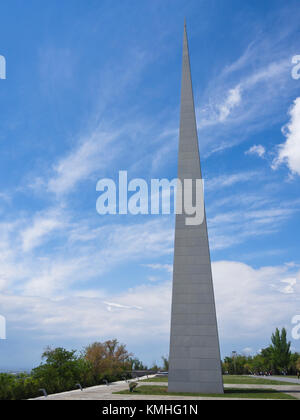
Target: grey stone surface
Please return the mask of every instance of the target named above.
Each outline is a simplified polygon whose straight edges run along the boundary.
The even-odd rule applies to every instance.
[[[193,304],[200,304],[198,303],[205,304],[209,304],[213,302],[212,294],[211,293],[207,294],[197,293],[192,293],[186,294],[188,293],[184,293],[182,294],[178,294],[174,295],[173,300],[174,305],[177,304],[175,303],[188,305]]]
[[[208,336],[210,335],[214,336],[216,333],[215,326],[206,325],[200,326],[196,325],[188,326],[179,325],[175,325],[173,329],[173,333],[180,336],[185,335],[193,336],[193,335],[197,336],[202,335]]]
[[[211,285],[207,284],[201,284],[195,283],[197,284],[190,283],[188,288],[186,288],[186,285],[181,283],[177,283],[179,284],[176,286],[178,293],[179,297],[181,294],[183,295],[187,293],[195,294],[196,293],[206,294],[211,293],[212,289]]]
[[[173,303],[172,307],[174,315],[175,314],[187,314],[185,315],[192,314],[210,314],[214,315],[214,309],[212,304],[196,303],[198,304],[186,304],[174,303],[176,299],[175,300],[175,296],[173,296]]]
[[[197,396],[155,395],[140,395],[136,393],[126,394],[114,394],[117,392],[128,389],[128,384],[123,381],[111,384],[107,387],[102,385],[84,389],[82,391],[78,390],[49,395],[47,398],[43,397],[36,398],[32,400],[46,401],[59,400],[93,400],[110,402],[116,400],[154,400],[152,401],[160,400],[164,401],[173,400],[183,401],[184,400],[212,400],[227,399],[222,396],[213,398],[208,396],[202,397]],[[300,400],[300,385],[244,385],[238,384],[233,387],[243,390],[244,389],[271,389],[287,393]],[[160,386],[167,386],[166,382],[153,382],[143,383],[141,381],[139,385]],[[205,386],[206,391],[202,391],[205,395],[211,387],[213,393],[213,387],[216,387],[215,383],[210,383],[206,384],[200,384],[199,389]],[[193,392],[192,388],[194,385],[187,384],[186,387],[185,392]],[[232,385],[228,384],[224,388],[232,388]],[[230,400],[236,400],[233,398],[228,398]],[[191,390],[187,389],[191,386]]]
[[[173,351],[173,355],[174,359],[180,358],[183,359],[187,358],[188,360],[193,359],[199,359],[201,360],[202,358],[206,359],[210,358],[214,359],[219,357],[219,351],[214,348],[210,347],[181,347],[177,346]]]
[[[176,215],[173,282],[169,377],[168,387],[170,392],[184,392],[223,393],[223,386],[216,313],[212,277],[206,217],[200,226],[186,226],[186,214]],[[180,134],[178,164],[178,177],[184,186],[184,179],[202,179],[195,113],[186,27],[184,31],[181,103]]]
[[[218,343],[216,336],[210,335],[196,335],[182,336],[178,335],[173,338],[175,347],[176,346],[183,347],[203,347],[201,348],[210,347],[215,347]],[[174,363],[175,368],[178,367]]]

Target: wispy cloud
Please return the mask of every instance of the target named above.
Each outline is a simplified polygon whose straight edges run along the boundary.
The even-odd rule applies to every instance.
[[[54,213],[48,213],[36,217],[33,221],[24,219],[18,221],[13,224],[4,224],[0,229],[2,233],[0,244],[1,251],[0,256],[0,286],[3,291],[14,290],[21,294],[31,296],[56,296],[62,294],[69,294],[72,286],[74,290],[86,285],[96,277],[100,279],[103,274],[117,267],[124,262],[129,263],[135,261],[145,262],[150,258],[172,255],[173,245],[173,233],[170,223],[166,223],[166,219],[156,220],[127,225],[109,225],[93,228],[86,219],[79,223],[71,219],[66,221],[59,215],[54,220]],[[27,228],[18,232],[23,223],[29,223],[33,224]],[[55,245],[42,248],[49,240]],[[89,237],[82,237],[82,232],[90,232]],[[18,238],[22,238],[20,246]]]
[[[223,175],[209,179],[205,180],[205,188],[210,191],[211,190],[220,189],[225,187],[229,187],[239,183],[243,183],[254,180],[258,177],[259,173],[258,171],[250,171],[246,172],[241,172],[234,174]]]
[[[25,252],[30,251],[41,244],[45,239],[48,236],[55,230],[63,228],[65,225],[65,221],[63,221],[63,216],[62,212],[58,209],[52,209],[40,214],[36,215],[31,223],[31,225],[24,229],[20,234],[22,243],[22,247]]]
[[[120,132],[109,132],[99,127],[90,135],[79,142],[78,146],[65,157],[60,160],[54,167],[54,175],[49,179],[47,187],[49,191],[59,195],[71,192],[78,183],[87,179],[97,170],[99,171],[104,168],[106,168],[118,152],[118,148],[116,144],[112,145],[112,143],[118,136]]]
[[[265,115],[270,112],[270,109],[264,109],[263,104],[268,103],[269,107],[274,107],[274,104],[283,90],[284,85],[288,92],[292,89],[289,86],[291,83],[289,71],[290,65],[289,59],[288,58],[275,62],[267,63],[264,67],[255,70],[252,74],[239,76],[240,80],[232,87],[227,88],[228,81],[224,80],[228,75],[228,72],[222,73],[219,81],[215,81],[216,87],[209,93],[209,105],[205,105],[197,110],[198,115],[199,129],[202,130],[208,127],[219,125],[222,128],[227,128],[237,126],[247,121],[252,123],[255,118],[261,119],[261,111]],[[280,92],[274,92],[273,85],[275,79],[280,88]],[[225,97],[226,99],[220,102],[219,97]],[[264,96],[262,96],[262,86],[264,86]]]
[[[168,343],[169,337],[169,330],[171,299],[171,281],[166,281],[158,284],[141,285],[127,290],[122,293],[106,293],[106,297],[78,297],[66,296],[60,299],[6,295],[0,295],[1,308],[9,317],[12,328],[17,328],[21,324],[23,330],[50,339],[62,339],[78,338],[82,340],[102,339],[115,336],[129,344],[143,340],[147,342],[150,336],[152,342]],[[265,339],[275,327],[289,325],[291,319],[298,310],[300,281],[299,272],[286,266],[272,266],[255,269],[249,265],[234,261],[220,261],[213,263],[213,274],[215,286],[216,300],[221,340],[222,345],[229,340],[245,338],[254,340]],[[284,283],[290,283],[293,278],[293,292],[281,289]]]
[[[121,310],[127,309],[128,310],[133,309],[142,310],[143,308],[139,306],[130,306],[117,303],[109,302],[103,302],[107,307],[108,311],[112,312],[114,309]]]
[[[261,158],[263,158],[265,155],[266,154],[266,150],[264,146],[260,145],[253,145],[250,149],[245,152],[246,155],[255,155]]]
[[[197,106],[197,118],[202,147],[206,156],[233,146],[242,142],[252,134],[261,130],[265,127],[269,127],[282,120],[282,109],[289,100],[294,90],[294,85],[290,74],[291,70],[290,57],[296,47],[295,40],[291,38],[291,31],[274,35],[270,38],[270,33],[251,42],[246,49],[235,62],[225,66],[221,72],[212,79],[204,93],[200,95],[201,101]]]
[[[2,200],[6,202],[10,202],[11,199],[11,195],[5,192],[0,192],[0,200]]]
[[[157,270],[165,270],[170,273],[174,272],[173,271],[173,266],[169,264],[145,264],[145,267],[152,268],[150,269]]]
[[[286,138],[286,142],[282,144],[278,147],[278,153],[277,157],[273,160],[273,168],[275,169],[282,164],[286,164],[291,172],[291,174],[300,175],[300,96],[294,102],[292,106],[289,111],[290,120],[288,124],[283,127],[282,132]]]
[[[276,233],[282,228],[282,224],[286,222],[296,213],[300,210],[298,201],[285,203],[274,207],[272,203],[258,202],[256,204],[258,208],[251,208],[247,202],[241,205],[239,210],[235,209],[229,210],[222,208],[222,212],[208,218],[208,221],[211,246],[213,250],[219,250],[228,248],[244,242],[250,238],[258,237]]]
[[[233,109],[239,105],[242,99],[241,92],[241,87],[242,86],[238,85],[234,88],[229,90],[227,98],[224,103],[218,106],[219,108],[219,122],[223,122],[226,121]]]

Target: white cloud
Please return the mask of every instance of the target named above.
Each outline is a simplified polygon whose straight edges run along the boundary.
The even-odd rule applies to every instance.
[[[30,180],[30,187],[36,191],[46,190],[60,196],[70,193],[77,187],[79,183],[90,178],[98,171],[102,176],[105,169],[112,167],[112,163],[119,154],[121,150],[131,146],[129,144],[135,137],[138,130],[140,135],[139,141],[144,138],[146,129],[143,116],[138,116],[135,107],[125,108],[121,104],[123,99],[128,97],[131,88],[135,88],[145,68],[153,58],[145,51],[136,47],[127,49],[125,56],[119,57],[117,64],[109,62],[95,73],[95,78],[92,84],[95,94],[94,110],[87,123],[89,128],[80,135],[75,132],[75,142],[71,139],[73,145],[69,153],[56,160],[52,168],[52,172],[45,177],[37,176],[34,180]],[[40,54],[40,66],[43,85],[52,93],[54,80],[61,74],[63,82],[72,82],[73,71],[76,66],[77,54],[70,50],[48,48]],[[55,66],[55,71],[51,73],[51,77],[45,78],[45,68],[49,71],[49,67]],[[60,66],[56,66],[54,60],[56,56],[61,57]],[[63,71],[58,70],[63,62]],[[116,84],[116,74],[118,79]]]
[[[54,167],[55,174],[48,182],[48,189],[49,191],[59,195],[69,193],[76,186],[78,182],[88,179],[95,171],[105,168],[108,164],[115,156],[118,151],[118,149],[115,144],[113,148],[111,142],[118,136],[119,132],[109,132],[99,127],[94,133],[80,141],[78,146],[65,157],[58,162]]]
[[[45,238],[49,236],[53,231],[64,227],[64,222],[62,219],[62,215],[60,211],[56,209],[50,210],[42,214],[36,216],[30,226],[24,229],[21,233],[22,248],[25,252],[30,251],[41,244]]]
[[[98,298],[96,299],[105,297],[105,292],[99,289],[82,289],[84,290],[79,290],[72,293],[72,296],[82,298],[92,298],[90,299]]]
[[[253,145],[249,150],[244,153],[247,155],[256,155],[262,158],[265,155],[266,151],[265,147],[261,145]]]
[[[244,84],[246,88],[251,88],[262,82],[268,82],[273,79],[277,77],[278,78],[289,68],[290,64],[288,59],[284,59],[272,62],[263,67],[257,71],[253,72],[249,77],[245,79]]]
[[[107,300],[96,298],[65,297],[59,300],[37,297],[30,297],[6,295],[0,295],[0,302],[2,310],[14,325],[28,331],[37,331],[41,336],[67,339],[71,337],[84,339],[86,337],[90,339],[96,339],[116,337],[127,343],[133,336],[136,342],[145,339],[154,339],[162,335],[166,338],[168,336],[170,304],[170,294],[171,284],[169,282],[159,285],[140,286],[129,290],[123,293],[107,294]]]
[[[221,337],[225,337],[228,339],[239,338],[239,340],[249,337],[257,339],[265,339],[277,327],[286,325],[290,325],[290,320],[297,311],[300,303],[300,293],[299,271],[295,276],[298,280],[293,293],[287,294],[284,290],[280,290],[281,283],[286,277],[289,272],[286,266],[253,268],[249,265],[237,262],[224,261],[220,261],[213,264],[213,273],[215,285],[218,315]]]
[[[239,172],[241,173],[223,175],[209,179],[205,180],[205,189],[212,190],[231,186],[238,183],[247,182],[253,180],[257,178],[259,174],[259,172],[255,171],[250,171],[246,172]]]
[[[241,87],[242,86],[238,85],[234,88],[229,90],[227,98],[223,104],[219,106],[219,120],[220,122],[224,122],[228,117],[233,109],[239,105],[241,101]]]
[[[108,293],[101,291],[101,295],[92,297],[64,296],[58,299],[19,296],[0,294],[1,311],[10,319],[11,328],[20,328],[24,331],[34,331],[43,337],[55,338],[101,339],[107,337],[117,337],[126,343],[130,342],[138,343],[151,337],[151,343],[167,342],[169,338],[171,295],[171,280],[161,283],[138,286],[122,292]],[[293,315],[298,312],[299,306],[300,279],[299,272],[292,271],[285,265],[276,267],[263,267],[256,269],[246,264],[232,261],[220,261],[212,264],[221,341],[251,339],[265,341],[274,328],[289,324]],[[287,293],[279,287],[287,278],[295,278],[294,293]]]
[[[201,102],[197,104],[197,115],[199,134],[202,147],[202,155],[208,156],[214,153],[221,152],[246,140],[255,133],[262,131],[266,127],[270,128],[282,120],[283,107],[294,93],[294,82],[290,75],[290,59],[292,51],[296,48],[296,40],[291,38],[291,31],[285,31],[285,33],[276,33],[255,39],[236,61],[226,66],[212,78],[205,89],[199,96]]]
[[[149,276],[147,277],[148,281],[153,282],[157,282],[159,279],[159,277],[153,276]]]
[[[6,202],[9,202],[11,199],[11,195],[5,192],[0,192],[0,200],[2,200]]]
[[[138,260],[142,263],[147,261],[147,259],[171,254],[173,249],[173,231],[170,225],[170,221],[165,218],[129,225],[109,225],[93,228],[89,225],[87,220],[78,220],[76,224],[65,220],[59,212],[57,216],[61,224],[57,224],[53,211],[39,215],[33,220],[22,219],[12,224],[0,224],[0,289],[4,291],[14,291],[27,296],[40,296],[53,298],[59,295],[73,294],[77,287],[88,284],[93,278],[101,276],[118,265]],[[50,245],[35,252],[23,252],[26,251],[35,251],[37,246],[46,243],[49,239],[54,245]],[[19,234],[20,226],[32,223]],[[82,291],[79,296],[83,297],[88,296]],[[88,289],[90,297],[92,292]],[[89,230],[90,236],[86,236]]]
[[[251,347],[247,347],[243,349],[242,352],[244,354],[248,356],[249,355],[253,354],[254,351],[253,350]]]
[[[111,312],[112,311],[115,309],[135,309],[142,310],[143,308],[139,306],[133,306],[123,305],[118,303],[108,302],[103,302],[106,306],[107,304],[107,310]]]
[[[46,260],[44,263],[40,261],[36,261],[36,264],[40,263],[40,267],[35,266],[32,271],[32,277],[25,280],[22,285],[22,294],[29,296],[35,296],[54,297],[65,292],[71,284],[77,283],[83,275],[83,269],[87,262],[79,258],[68,259],[65,261],[56,257],[51,261]]]
[[[173,266],[170,264],[146,264],[143,266],[148,267],[154,270],[165,270],[170,273],[174,272],[173,271]]]
[[[279,146],[278,155],[273,162],[273,168],[275,169],[281,164],[286,164],[290,170],[292,174],[296,174],[300,175],[300,96],[294,101],[293,105],[289,111],[290,119],[289,123],[283,127],[282,131],[286,138],[286,142]]]
[[[225,249],[243,242],[247,239],[253,237],[270,234],[276,232],[280,229],[282,223],[298,211],[299,203],[287,202],[282,206],[250,210],[249,205],[244,209],[232,211],[224,211],[215,215],[215,216],[208,218],[210,241],[211,248],[215,250]]]
[[[239,82],[234,85],[234,87],[229,87],[232,81],[227,81],[228,71],[222,72],[218,79],[213,81],[206,94],[208,96],[207,103],[197,108],[197,113],[199,122],[198,126],[204,136],[202,131],[211,127],[223,129],[231,129],[242,124],[251,122],[254,127],[246,127],[251,129],[259,124],[256,120],[269,113],[279,99],[279,95],[285,87],[286,94],[289,90],[288,85],[290,81],[288,77],[289,59],[283,59],[275,62],[266,63],[251,73],[246,75],[239,76]],[[274,91],[273,83],[276,78],[277,81],[278,91]],[[261,107],[268,102],[268,106]],[[244,71],[247,71],[246,62]],[[223,126],[226,122],[226,127]]]
[[[285,283],[288,285],[278,289],[283,293],[287,294],[291,294],[295,293],[295,289],[294,288],[297,284],[297,279],[295,278],[288,278],[280,281],[283,283]]]

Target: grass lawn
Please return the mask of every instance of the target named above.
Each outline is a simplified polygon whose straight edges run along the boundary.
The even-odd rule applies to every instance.
[[[290,383],[282,381],[271,380],[263,378],[257,378],[245,376],[231,375],[225,375],[224,374],[223,379],[224,384],[241,384],[262,385],[297,385],[299,384]]]
[[[224,374],[223,379],[224,384],[240,384],[261,385],[299,385],[297,384],[280,381],[270,380],[262,378],[255,378],[247,376],[231,375],[225,375]],[[168,377],[158,377],[160,376],[150,379],[146,379],[140,382],[168,382]]]
[[[152,378],[146,379],[145,379],[139,382],[168,382],[168,378],[167,376],[159,377],[161,376],[157,376]]]
[[[166,386],[157,386],[141,385],[136,388],[133,394],[140,395],[154,395],[177,396],[188,396],[192,397],[196,396],[203,397],[218,397],[225,398],[266,399],[275,399],[292,400],[296,400],[296,398],[286,394],[278,392],[274,390],[270,389],[226,389],[224,394],[209,394],[187,393],[179,393],[173,392],[169,393]],[[116,394],[131,394],[128,389],[120,392],[113,393]]]

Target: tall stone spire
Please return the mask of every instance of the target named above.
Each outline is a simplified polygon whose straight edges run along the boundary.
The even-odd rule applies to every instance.
[[[217,324],[207,227],[206,217],[204,208],[204,217],[201,224],[191,226],[186,224],[186,214],[176,214],[173,282],[171,328],[169,375],[169,392],[224,393],[223,385]],[[180,127],[178,166],[178,178],[184,186],[184,179],[190,179],[194,180],[202,178],[199,151],[197,129],[191,75],[187,33],[185,23],[184,30]],[[195,191],[193,191],[193,202],[195,199]]]

